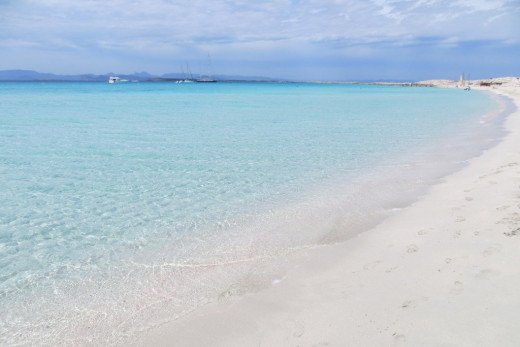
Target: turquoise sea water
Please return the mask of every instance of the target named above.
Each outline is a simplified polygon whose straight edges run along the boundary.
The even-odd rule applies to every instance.
[[[298,248],[342,240],[374,223],[424,190],[427,186],[499,138],[500,118],[493,114],[501,102],[482,92],[426,88],[299,84],[190,84],[2,83],[0,93],[0,343],[115,343],[134,338],[138,333],[224,295],[246,292],[252,275],[262,273],[257,267]],[[260,277],[250,283],[267,280]]]

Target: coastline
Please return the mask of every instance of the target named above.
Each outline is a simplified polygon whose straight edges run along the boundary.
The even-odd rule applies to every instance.
[[[241,296],[230,296],[201,308],[184,317],[153,330],[144,336],[139,345],[159,344],[192,345],[382,345],[513,345],[520,340],[520,332],[514,328],[520,317],[520,296],[516,294],[520,283],[520,271],[515,267],[520,261],[520,254],[516,251],[520,241],[520,179],[520,111],[520,86],[500,86],[484,88],[511,97],[517,109],[507,117],[504,125],[508,133],[500,143],[469,161],[468,165],[447,177],[416,202],[390,216],[374,228],[344,242],[316,247],[288,257],[291,270],[284,278],[275,280],[269,288]]]

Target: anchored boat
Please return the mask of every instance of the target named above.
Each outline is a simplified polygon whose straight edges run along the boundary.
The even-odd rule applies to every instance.
[[[118,83],[122,83],[129,82],[129,81],[125,79],[121,79],[120,77],[114,76],[110,76],[108,80],[108,83],[111,84]]]

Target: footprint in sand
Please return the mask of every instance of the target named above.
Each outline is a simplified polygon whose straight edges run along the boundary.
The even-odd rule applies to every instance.
[[[462,235],[462,231],[461,230],[457,230],[453,235],[454,238],[458,238]]]
[[[504,235],[509,237],[516,236],[520,234],[520,228],[518,228],[509,232],[505,232],[503,233]]]
[[[509,224],[513,226],[517,226],[517,225],[520,220],[520,214],[516,212],[514,212],[507,215],[507,216],[503,218],[499,221],[495,222],[495,224]]]
[[[454,207],[450,210],[452,210],[452,212],[456,212],[460,210],[461,210],[466,207],[466,205],[462,205],[460,206]]]
[[[304,334],[305,330],[305,326],[302,322],[298,321],[294,323],[294,329],[293,336],[299,338]]]
[[[397,269],[398,268],[396,265],[395,267],[389,268],[385,270],[386,273],[390,273]]]
[[[377,260],[377,261],[365,264],[363,267],[364,270],[369,270],[376,267],[377,266],[382,262],[379,260]]]
[[[406,340],[406,336],[402,334],[400,334],[394,333],[393,335],[395,340],[399,342],[405,342]]]
[[[236,289],[231,288],[229,289],[224,291],[219,294],[218,298],[219,302],[221,300],[225,300],[237,294],[237,293]]]
[[[467,219],[466,218],[462,216],[458,216],[455,221],[458,222],[463,222]]]
[[[474,199],[474,198],[469,196],[464,198],[466,199],[464,200],[469,201],[473,201]]]
[[[414,308],[416,306],[414,302],[415,301],[409,300],[404,301],[401,305],[401,308],[406,309],[410,308]]]
[[[450,291],[451,294],[460,294],[464,291],[464,287],[463,283],[459,281],[455,281],[453,284],[453,286]]]
[[[483,269],[474,275],[475,278],[480,279],[487,279],[495,275],[499,274],[499,272],[491,269]]]
[[[495,244],[488,247],[482,253],[484,257],[487,257],[495,254],[500,252],[500,250],[501,246],[499,244]]]
[[[407,247],[407,253],[416,253],[418,250],[418,246],[414,244],[412,244]]]
[[[510,206],[508,205],[504,205],[506,206],[501,206],[496,208],[496,210],[501,211],[508,209]]]
[[[417,234],[423,236],[421,235],[425,235],[429,233],[429,230],[425,229],[422,229],[418,231]]]

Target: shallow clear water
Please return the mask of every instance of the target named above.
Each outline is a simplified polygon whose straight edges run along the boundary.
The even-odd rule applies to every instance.
[[[64,341],[78,343],[120,342],[137,334],[144,321],[152,326],[214,299],[252,270],[255,260],[274,259],[290,249],[345,239],[352,231],[372,224],[384,215],[497,138],[500,121],[492,113],[500,103],[482,92],[426,88],[296,84],[176,84],[0,83],[0,306],[0,343]]]

